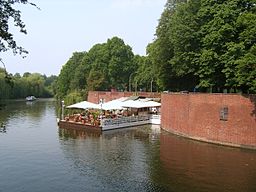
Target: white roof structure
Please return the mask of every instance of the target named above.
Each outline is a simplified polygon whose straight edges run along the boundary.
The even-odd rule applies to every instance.
[[[161,105],[161,103],[153,101],[147,101],[142,103],[145,105],[143,106],[148,107],[160,107]]]
[[[161,105],[162,104],[157,102],[151,101],[141,101],[137,100],[133,101],[134,100],[130,100],[122,102],[122,107],[131,108],[139,108],[154,107],[160,107]]]
[[[83,101],[72,105],[70,105],[65,108],[69,108],[82,109],[100,109],[100,106],[97,104],[92,103],[87,101]]]
[[[101,104],[97,104],[86,101],[84,101],[71,105],[67,106],[66,108],[85,109],[94,109],[113,110],[121,110],[124,108],[139,108],[156,107],[160,107],[161,105],[162,104],[154,101],[140,100],[127,100],[126,101],[127,97],[123,97],[118,99],[117,99]]]
[[[123,98],[116,99],[102,104],[102,109],[105,110],[119,110],[123,109],[122,104],[125,99],[127,99],[127,97],[121,97]]]
[[[126,100],[128,101],[124,101],[122,104],[122,107],[129,108],[143,108],[143,103],[141,101],[135,100]]]

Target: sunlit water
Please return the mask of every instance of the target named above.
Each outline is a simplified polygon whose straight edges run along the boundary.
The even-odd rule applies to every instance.
[[[145,126],[105,132],[101,134],[92,132],[59,129],[56,122],[56,103],[52,100],[39,100],[30,104],[23,101],[13,101],[8,103],[5,109],[0,111],[0,192],[40,192],[59,191],[63,192],[90,191],[197,191],[238,191],[244,192],[248,191],[256,192],[256,151],[236,149],[192,141],[171,135],[154,127]]]

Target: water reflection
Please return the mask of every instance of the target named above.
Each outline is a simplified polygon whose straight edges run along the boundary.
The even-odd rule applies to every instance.
[[[255,182],[256,178],[256,151],[241,150],[202,143],[180,138],[166,133],[157,128],[153,129],[148,126],[116,130],[100,133],[90,132],[83,130],[72,130],[58,129],[56,121],[56,103],[52,100],[39,100],[32,104],[28,104],[24,101],[13,101],[6,105],[4,110],[0,110],[0,120],[3,124],[0,129],[0,191],[8,191],[17,192],[24,191],[28,192],[33,191],[106,191],[204,191],[231,191],[256,192]]]
[[[71,138],[72,139],[86,139],[88,137],[93,137],[97,138],[101,136],[101,132],[97,131],[81,129],[71,129],[59,128],[58,133],[59,131],[59,138],[67,140]]]
[[[164,183],[168,183],[171,188],[175,191],[250,191],[256,191],[256,152],[225,147],[202,143],[184,139],[168,134],[162,133],[160,139],[160,158],[162,165]]]
[[[158,141],[160,137],[160,134],[161,130],[159,126],[153,126],[153,128],[150,124],[150,126],[144,126],[128,128],[118,129],[106,131],[102,132],[97,130],[85,129],[59,128],[58,130],[60,139],[71,139],[69,138],[76,139],[97,138],[102,137],[100,138],[108,139],[112,139],[118,137],[127,137],[131,139],[145,140]]]
[[[151,191],[155,186],[157,189],[157,184],[152,183],[151,174],[151,157],[159,157],[159,139],[157,143],[155,139],[160,132],[152,132],[150,127],[144,126],[146,127],[138,127],[123,129],[108,131],[100,133],[94,133],[82,130],[59,129],[60,141],[64,155],[71,163],[73,168],[77,170],[83,176],[90,180],[90,190],[100,191],[104,189],[108,191]],[[152,134],[155,135],[152,140]]]
[[[9,125],[16,125],[16,127],[20,127],[20,125],[28,125],[31,127],[37,127],[40,120],[48,116],[45,112],[51,109],[55,110],[55,108],[53,104],[54,100],[52,99],[40,99],[40,100],[33,102],[27,102],[24,100],[10,100],[5,102],[5,107],[1,110],[0,111],[0,133],[7,133],[9,129]]]
[[[251,192],[256,191],[255,178],[256,180],[256,152],[254,151],[231,148],[198,142],[181,138],[159,130],[148,127],[142,128],[132,128],[109,131],[101,133],[93,133],[84,131],[64,130],[60,130],[60,142],[65,156],[71,163],[73,168],[77,170],[82,175],[86,177],[92,177],[92,183],[100,183],[102,188],[118,191],[117,189],[124,188],[124,191],[196,191],[244,191]]]

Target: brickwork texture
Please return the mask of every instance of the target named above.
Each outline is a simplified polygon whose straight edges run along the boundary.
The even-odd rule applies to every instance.
[[[225,94],[198,94],[196,93],[182,94],[169,93],[161,95],[161,127],[168,131],[176,134],[194,139],[210,142],[227,145],[250,148],[256,148],[256,95]]]

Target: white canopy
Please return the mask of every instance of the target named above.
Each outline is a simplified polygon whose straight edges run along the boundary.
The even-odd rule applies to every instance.
[[[149,101],[131,100],[123,101],[127,98],[120,98],[115,100],[113,100],[102,104],[97,104],[86,101],[84,101],[71,105],[70,105],[65,108],[87,109],[94,109],[113,110],[120,110],[124,108],[137,108],[156,107],[160,107],[161,105],[162,104],[154,101]]]
[[[122,104],[125,99],[127,99],[127,97],[121,97],[123,98],[116,99],[102,104],[102,109],[105,110],[119,110],[123,109]]]
[[[130,100],[123,102],[122,106],[128,108],[143,108],[144,106],[142,102],[140,101],[139,101]]]
[[[162,104],[157,102],[151,101],[143,101],[145,102],[137,100],[133,101],[134,100],[129,100],[127,101],[122,102],[122,106],[124,107],[135,108],[139,108],[154,107],[160,107],[161,105]]]
[[[153,101],[146,101],[148,102],[143,102],[144,106],[147,107],[160,107],[161,105],[161,103]]]
[[[69,108],[84,109],[100,109],[100,106],[97,104],[92,103],[87,101],[83,101],[72,105],[70,105],[65,108]]]

